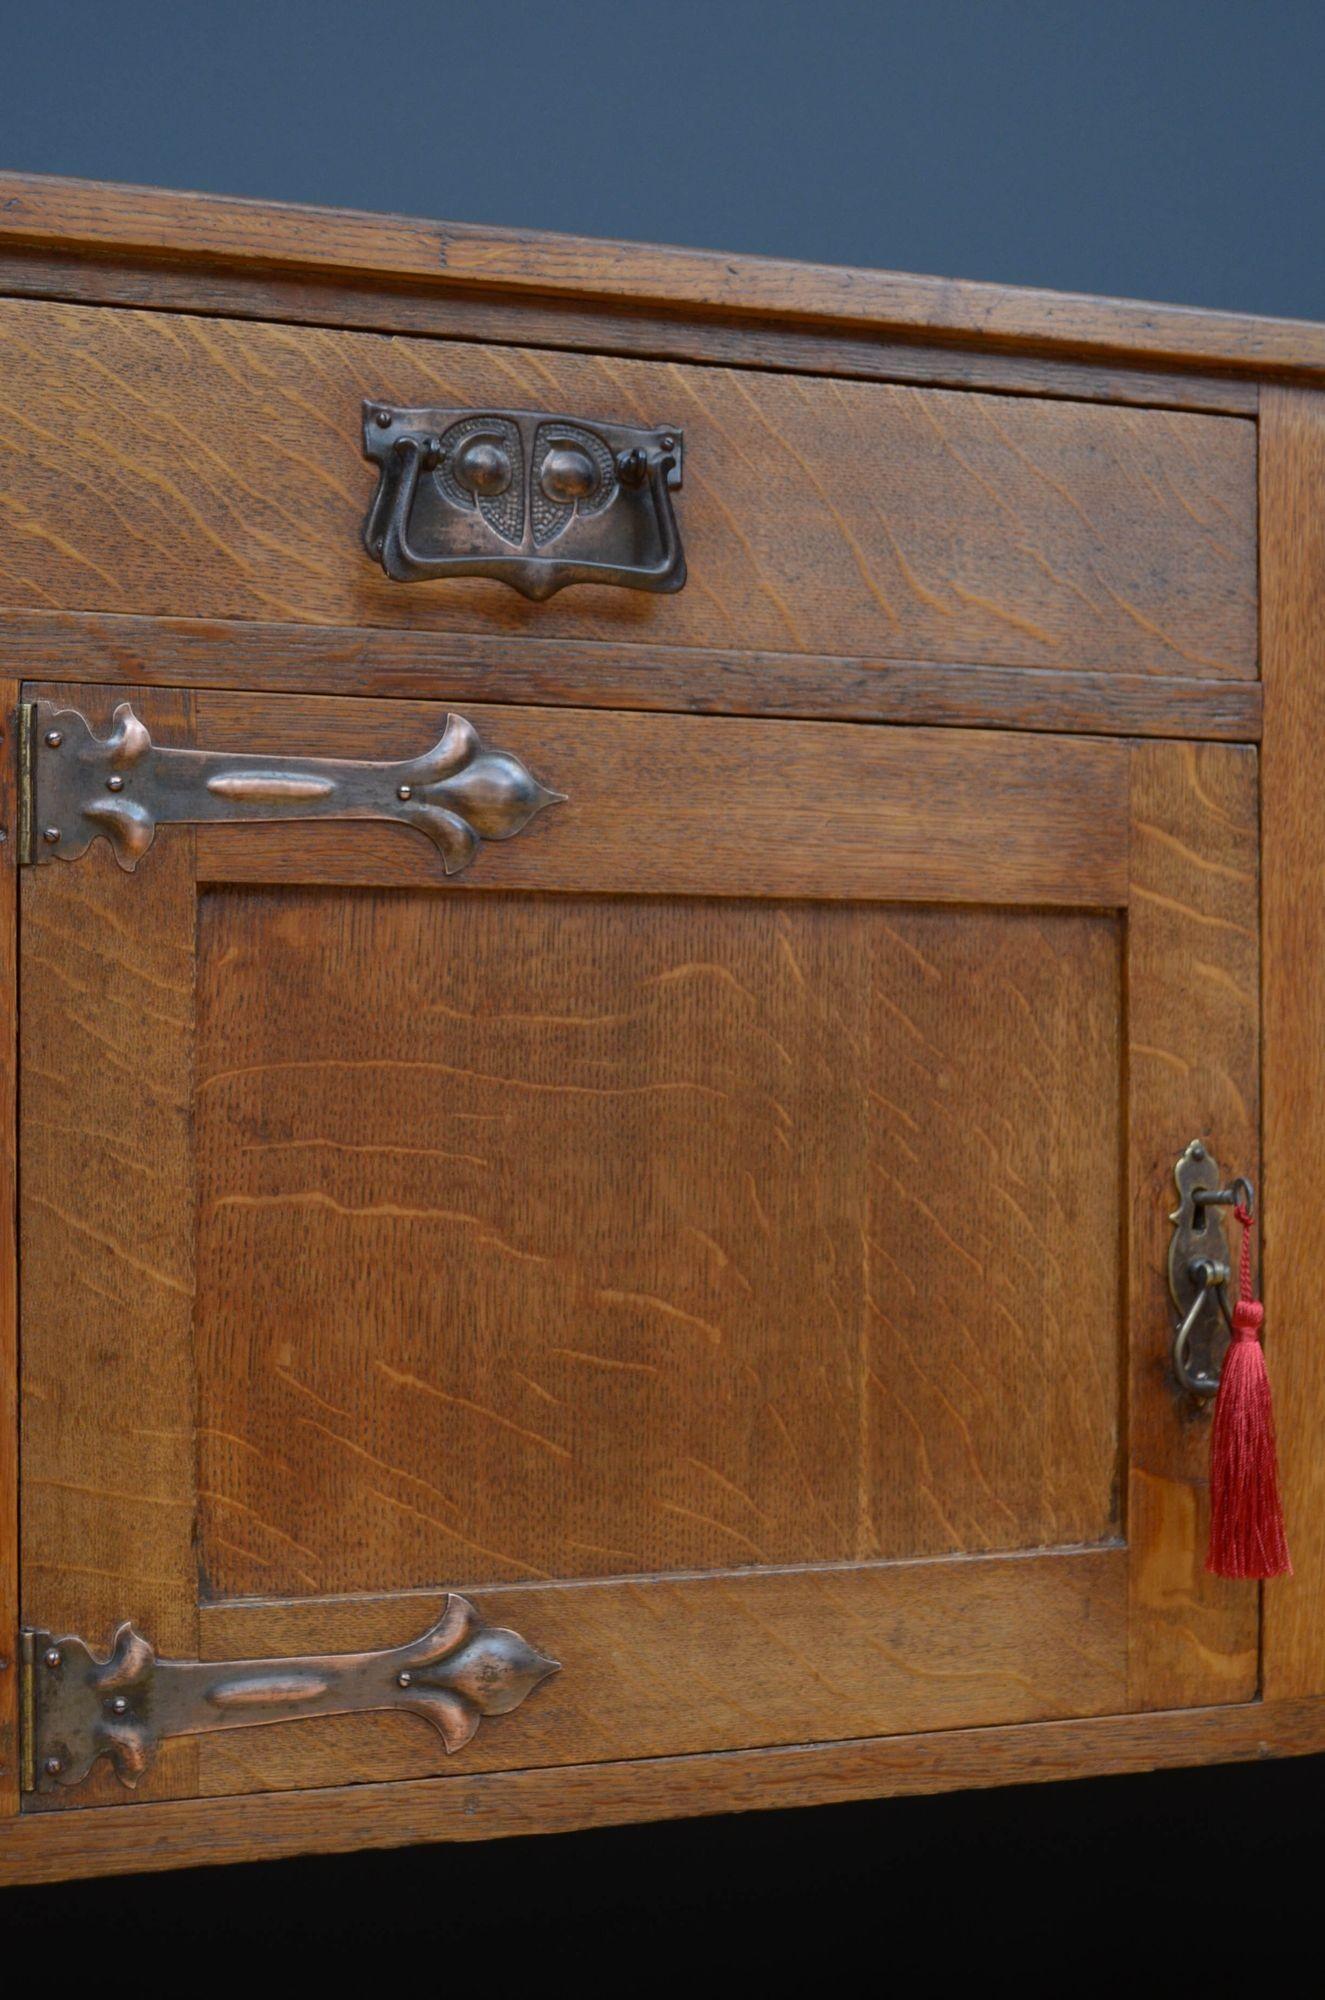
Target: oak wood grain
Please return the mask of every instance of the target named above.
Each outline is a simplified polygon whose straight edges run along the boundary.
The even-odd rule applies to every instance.
[[[525,231],[144,188],[9,172],[0,177],[0,241],[95,253],[135,250],[165,260],[393,278],[438,291],[453,289],[702,309],[744,319],[785,318],[946,340],[972,338],[989,347],[1024,346],[1049,353],[1132,355],[1171,362],[1211,363],[1261,374],[1325,372],[1325,329],[1310,323],[979,283]]]
[[[207,898],[201,918],[199,1082],[203,1555],[214,1594],[279,1594],[837,1559],[856,1553],[856,1468],[841,1442],[856,1435],[860,1162],[844,1141],[863,1087],[832,1009],[858,1003],[861,957],[856,912],[619,898],[376,897],[236,890]]]
[[[1238,418],[924,389],[168,315],[9,300],[0,306],[0,370],[6,383],[0,474],[0,602],[14,606],[497,633],[1026,666],[1251,679],[1256,669],[1255,426]],[[360,457],[360,407],[366,394],[409,404],[542,408],[685,428],[687,481],[680,508],[691,581],[674,597],[588,585],[533,606],[499,584],[475,579],[403,587],[385,578],[360,545],[373,476]]]
[[[1325,1699],[1297,1699],[1155,1713],[956,1730],[823,1744],[508,1772],[162,1803],[113,1817],[93,1810],[21,1818],[0,1826],[0,1879],[13,1884],[330,1852],[573,1830],[593,1826],[1077,1778],[1318,1753],[1325,1749]]]
[[[16,1105],[17,1063],[17,767],[15,733],[18,683],[10,678],[0,680],[0,1819],[17,1812],[19,1804],[19,1670],[17,1641],[19,1625],[18,1303],[16,1223],[17,1161]]]
[[[331,1591],[898,1556],[1092,1542],[1117,1535],[1117,1185],[1086,1185],[1081,1156],[1117,1157],[1119,953],[1115,919],[1071,914],[624,899],[380,897],[230,890],[204,900],[200,928],[198,1066],[201,1555],[210,1594]]]
[[[624,1753],[649,1755],[898,1732],[922,1727],[1110,1711],[1119,1705],[1125,1683],[1125,1554],[1117,1548],[937,1562],[806,1568],[474,1592],[473,1601],[487,1621],[513,1626],[563,1668],[512,1715],[489,1722],[460,1754],[470,1770],[606,1761]],[[389,1714],[257,1728],[199,1741],[200,1786],[208,1795],[315,1786],[351,1775],[365,1783],[440,1773],[449,1762],[437,1739],[415,1718]],[[202,1645],[214,1657],[297,1654],[389,1644],[425,1629],[441,1600],[414,1594],[373,1599],[203,1606]]]
[[[1262,418],[1262,544],[1264,647],[1268,728],[1264,748],[1264,966],[1266,1127],[1264,1209],[1265,1342],[1276,1400],[1283,1485],[1294,1574],[1265,1588],[1264,1686],[1270,1697],[1325,1690],[1325,1473],[1321,1445],[1325,1405],[1325,1312],[1317,1279],[1325,1249],[1325,1228],[1318,1194],[1325,1157],[1325,814],[1317,753],[1325,723],[1325,401],[1313,393],[1266,390]]]
[[[1006,910],[895,910],[870,913],[864,1019],[852,1037],[865,1054],[847,1069],[864,1105],[865,1174],[861,1550],[880,1554],[1096,1539],[1122,1531],[1117,1481],[1121,1393],[1117,1286],[1118,1184],[1084,1164],[1119,1159],[1121,964],[1116,921]]]
[[[1255,1586],[1213,1578],[1205,1573],[1210,1403],[1182,1392],[1171,1370],[1174,1317],[1166,1277],[1175,1161],[1192,1138],[1204,1139],[1227,1173],[1256,1173],[1259,1128],[1259,901],[1257,761],[1251,749],[1173,744],[1143,744],[1132,750],[1132,828],[1127,960],[1128,1118],[1131,1205],[1128,1251],[1131,1365],[1129,1538],[1132,1560],[1130,1700],[1138,1707],[1171,1707],[1206,1700],[1245,1700],[1256,1691],[1258,1667],[1258,1594]]]
[[[119,614],[0,611],[0,643],[11,666],[21,677],[293,693],[602,707],[628,711],[716,713],[1045,732],[1257,741],[1261,730],[1260,682],[1080,671],[1076,668],[989,668],[968,662],[943,664],[597,643],[524,635],[518,644],[480,632],[445,637],[364,627],[332,629],[253,620],[148,619]]]
[[[1257,415],[1256,380],[1180,367],[1158,369],[1121,353],[1096,362],[1006,348],[895,338],[802,320],[757,319],[604,299],[585,302],[529,295],[514,298],[472,287],[432,288],[386,277],[257,268],[221,261],[172,261],[117,249],[89,255],[0,239],[0,296],[28,297],[367,330],[635,356],[1019,394]]]
[[[106,1642],[121,1619],[133,1619],[163,1651],[192,1653],[197,1641],[194,1529],[194,1386],[192,1352],[194,1217],[191,1132],[194,936],[193,840],[188,832],[149,855],[136,876],[124,875],[105,848],[76,867],[25,870],[22,877],[21,1248],[23,1274],[22,1579],[25,1623]],[[134,693],[150,726],[187,742],[192,729],[189,696]],[[196,1766],[192,1746],[176,1744],[143,1782],[143,1795],[189,1791]],[[121,1803],[130,1795],[102,1770],[79,1795],[80,1802]],[[95,709],[105,725],[114,690]]]
[[[471,867],[448,879],[431,844],[405,827],[377,824],[211,825],[197,835],[200,880],[362,886],[447,886],[465,894],[487,889],[581,891],[603,894],[887,899],[1116,907],[1126,902],[1126,751],[1119,743],[977,731],[888,729],[799,723],[493,706],[478,717],[485,742],[515,752],[542,782],[567,795],[511,841],[488,845]],[[435,705],[198,692],[198,741],[208,749],[394,760],[430,749],[440,736],[447,711]]]

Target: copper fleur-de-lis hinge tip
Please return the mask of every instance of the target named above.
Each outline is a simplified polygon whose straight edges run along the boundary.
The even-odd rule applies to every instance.
[[[452,1593],[435,1623],[413,1642],[376,1652],[215,1662],[163,1659],[129,1621],[119,1625],[106,1658],[98,1658],[82,1638],[29,1629],[23,1633],[23,1790],[45,1792],[79,1785],[104,1756],[123,1785],[135,1787],[164,1739],[303,1719],[380,1711],[404,1712],[419,1717],[438,1733],[449,1755],[470,1742],[484,1718],[509,1714],[560,1667],[511,1629],[487,1625],[467,1598]]]
[[[446,875],[457,873],[473,860],[483,842],[507,840],[520,833],[539,812],[566,797],[542,784],[513,752],[485,746],[471,722],[452,712],[436,745],[420,756],[395,762],[256,755],[157,745],[129,702],[117,705],[108,734],[98,738],[82,713],[40,701],[22,706],[21,858],[30,863],[76,860],[99,838],[108,842],[120,866],[131,872],[152,845],[159,824],[204,824],[304,820],[375,820],[401,823],[425,835],[438,848]]]

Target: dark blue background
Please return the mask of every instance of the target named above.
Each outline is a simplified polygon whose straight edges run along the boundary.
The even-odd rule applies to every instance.
[[[0,160],[18,168],[1102,292],[1325,319],[1325,5],[1317,0],[735,0],[237,0],[0,0]]]

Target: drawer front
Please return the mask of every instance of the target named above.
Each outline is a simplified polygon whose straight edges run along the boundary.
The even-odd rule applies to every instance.
[[[1255,427],[1243,418],[1001,396],[34,302],[0,305],[0,365],[7,410],[0,474],[0,606],[556,637],[816,655],[1236,678],[1256,675]],[[376,476],[361,455],[364,398],[397,405],[548,412],[684,432],[684,489],[675,497],[690,581],[673,597],[590,583],[536,604],[487,579],[394,583],[366,555],[361,535]]]
[[[1164,1265],[1174,1160],[1197,1131],[1254,1172],[1257,1056],[1256,754],[1246,748],[488,707],[475,715],[485,745],[565,796],[497,820],[452,876],[419,814],[475,806],[456,776],[401,775],[455,735],[436,705],[38,685],[37,823],[54,836],[22,880],[23,1592],[57,1705],[82,1639],[100,1653],[123,1620],[175,1662],[147,1713],[127,1662],[124,1729],[149,1763],[135,1798],[243,1792],[669,1755],[1249,1699],[1257,1682],[1256,1592],[1203,1574],[1206,1423],[1173,1389]],[[100,739],[125,699],[117,763],[86,796],[132,871],[80,831],[64,769],[81,744],[73,704]],[[124,1778],[59,1738],[28,1811],[124,1799]],[[449,1652],[420,1667],[420,1635],[450,1629],[464,1597],[500,1700]],[[218,822],[216,801],[277,812],[273,824]],[[1205,963],[1220,940],[1192,1036],[1192,965]],[[377,774],[372,822],[345,766]],[[425,1722],[458,1715],[472,1732],[444,1743]],[[498,1669],[515,1659],[524,1700],[505,1701]]]

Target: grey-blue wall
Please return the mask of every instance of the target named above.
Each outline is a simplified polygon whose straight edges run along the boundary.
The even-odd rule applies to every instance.
[[[1325,4],[1320,0],[649,0],[173,0],[0,0],[0,160],[9,167],[1131,295],[1325,319]]]

